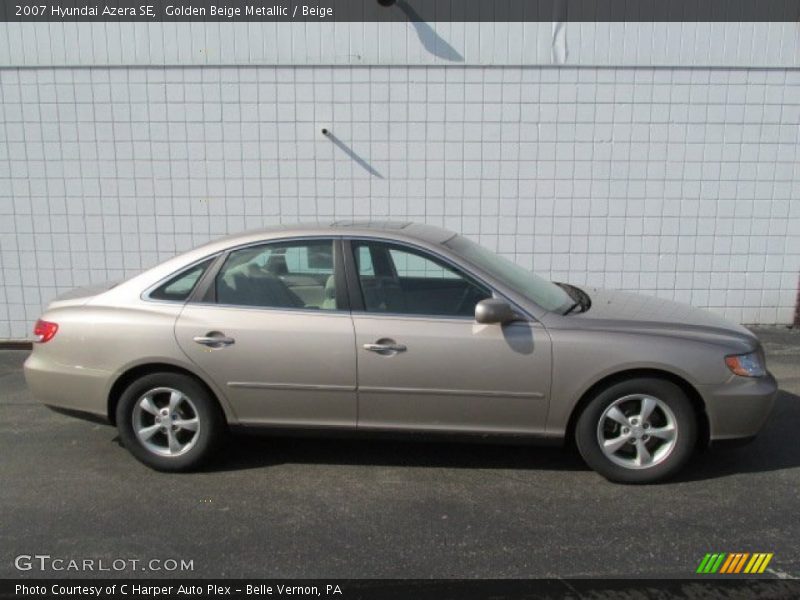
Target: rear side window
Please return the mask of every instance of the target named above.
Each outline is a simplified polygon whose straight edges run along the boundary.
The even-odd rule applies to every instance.
[[[213,260],[213,257],[178,274],[149,294],[150,299],[183,302],[188,299],[201,277]]]
[[[334,273],[334,247],[332,239],[313,239],[307,240],[269,243],[231,251],[225,263],[217,275],[215,283],[216,301],[224,305],[269,308],[337,310],[336,285]]]

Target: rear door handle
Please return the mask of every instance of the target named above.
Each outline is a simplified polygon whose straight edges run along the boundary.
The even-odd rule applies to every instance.
[[[193,342],[213,348],[222,348],[235,344],[235,339],[227,336],[219,332],[210,332],[205,336],[197,336],[193,338]]]

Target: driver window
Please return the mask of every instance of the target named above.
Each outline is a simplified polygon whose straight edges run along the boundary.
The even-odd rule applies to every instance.
[[[491,297],[490,290],[433,256],[421,251],[393,244],[377,242],[355,242],[354,247],[364,305],[367,312],[462,317],[474,316],[475,305],[481,300]]]

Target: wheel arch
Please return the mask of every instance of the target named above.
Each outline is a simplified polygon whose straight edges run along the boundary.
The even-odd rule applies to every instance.
[[[704,400],[698,390],[686,379],[674,373],[665,370],[654,368],[634,368],[620,371],[607,375],[594,383],[583,393],[573,408],[569,418],[566,430],[566,442],[570,445],[575,445],[575,429],[579,417],[591,400],[605,388],[628,379],[645,377],[666,380],[680,387],[690,400],[696,416],[698,429],[697,448],[703,448],[708,445],[710,437],[710,428]]]
[[[189,369],[175,364],[162,362],[149,362],[131,366],[124,371],[116,378],[107,395],[107,413],[108,421],[116,427],[116,408],[122,394],[127,387],[137,379],[151,373],[162,372],[176,373],[188,376],[192,378],[202,385],[219,406],[227,422],[231,423],[233,415],[230,408],[213,387],[205,379]]]

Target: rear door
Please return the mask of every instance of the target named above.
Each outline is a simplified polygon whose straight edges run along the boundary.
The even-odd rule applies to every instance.
[[[233,250],[223,260],[220,268],[201,283],[200,296],[187,304],[176,322],[176,336],[182,349],[225,393],[240,422],[247,424],[354,427],[356,422],[356,363],[353,328],[344,287],[340,241],[328,237],[259,244]]]
[[[359,305],[353,305],[358,363],[358,428],[460,431],[507,433],[544,433],[550,389],[551,351],[549,335],[536,321],[519,321],[504,326],[479,324],[474,319],[475,303],[494,294],[490,288],[443,259],[425,250],[401,244],[366,240],[353,240],[348,265],[355,274],[350,281]]]

